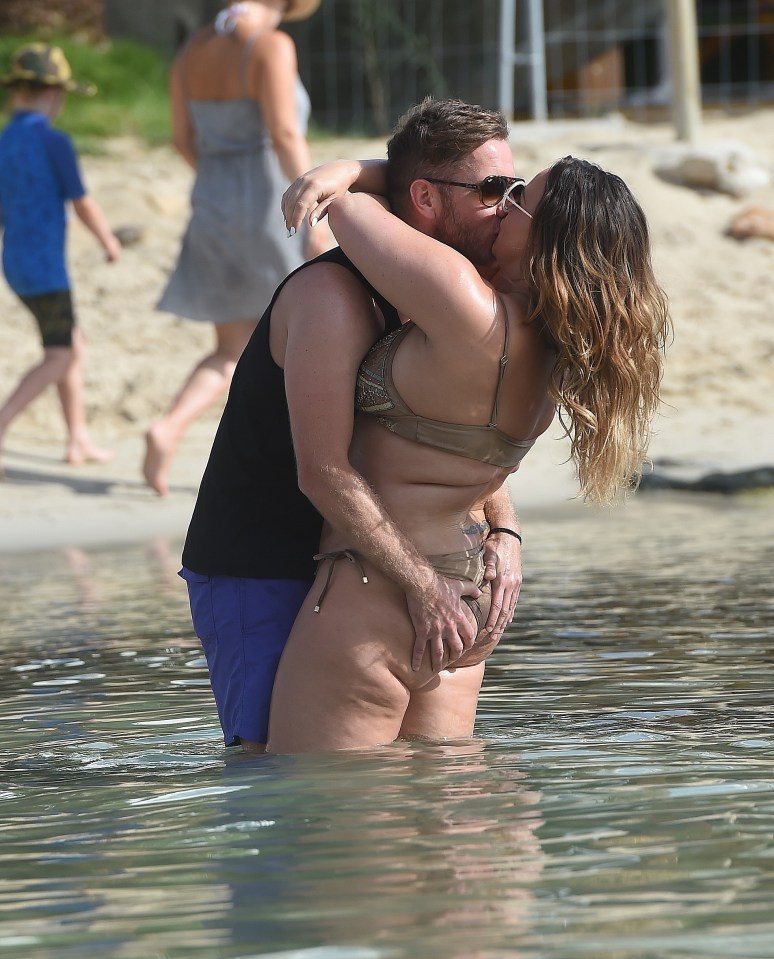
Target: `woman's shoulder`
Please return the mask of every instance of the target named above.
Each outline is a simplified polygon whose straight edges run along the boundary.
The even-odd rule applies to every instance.
[[[251,37],[245,43],[247,68],[248,84],[254,95],[259,96],[266,76],[274,76],[284,82],[289,82],[290,77],[297,73],[297,59],[295,43],[291,37],[283,31],[275,29],[269,29]]]
[[[191,52],[201,47],[205,44],[212,41],[216,35],[211,25],[206,25],[194,31],[182,42],[175,55],[174,62],[179,63],[191,55]]]
[[[251,44],[251,53],[252,57],[269,58],[292,58],[295,62],[296,54],[295,41],[284,31],[276,29],[268,29],[246,40]]]

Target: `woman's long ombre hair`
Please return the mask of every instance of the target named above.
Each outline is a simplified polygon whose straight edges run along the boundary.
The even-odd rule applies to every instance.
[[[622,179],[587,161],[568,156],[551,166],[543,196],[537,207],[529,238],[529,272],[534,293],[530,316],[541,324],[558,353],[550,391],[560,410],[561,422],[569,435],[583,498],[609,503],[619,491],[638,485],[651,433],[651,422],[658,407],[664,345],[670,329],[666,296],[657,283],[652,269],[649,231],[643,211]]]

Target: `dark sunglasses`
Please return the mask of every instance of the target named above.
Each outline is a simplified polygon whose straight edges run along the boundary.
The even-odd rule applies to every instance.
[[[503,199],[508,190],[517,184],[526,182],[519,178],[502,175],[489,175],[477,184],[449,180],[428,176],[420,178],[432,183],[456,186],[478,192],[481,202],[484,206],[489,208],[497,206]]]

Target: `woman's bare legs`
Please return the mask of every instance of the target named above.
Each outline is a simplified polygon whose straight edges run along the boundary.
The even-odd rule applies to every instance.
[[[409,698],[409,690],[396,672],[395,655],[406,661],[405,676],[409,679],[413,633],[401,592],[389,582],[367,570],[369,584],[363,584],[360,571],[347,561],[337,563],[319,613],[314,612],[328,572],[328,564],[322,564],[313,585],[298,614],[279,663],[272,694],[267,751],[273,753],[320,752],[390,743],[397,738]]]
[[[485,664],[482,662],[476,665],[444,670],[428,684],[412,691],[400,730],[400,738],[437,740],[470,738],[473,734],[476,710]]]
[[[50,386],[56,384],[59,394],[68,435],[65,459],[68,463],[81,463],[88,460],[105,462],[112,454],[95,446],[91,440],[86,427],[83,396],[83,339],[81,331],[75,327],[71,347],[45,347],[42,362],[28,370],[0,410],[0,449],[5,432],[13,420]]]
[[[414,632],[402,591],[367,564],[368,584],[363,584],[361,572],[352,562],[338,562],[318,614],[313,612],[330,568],[324,563],[297,617],[279,663],[272,693],[268,753],[320,752],[383,745],[403,736],[433,739],[466,738],[472,734],[484,663],[448,670],[434,676],[427,655],[419,672],[410,669]]]
[[[219,399],[228,388],[237,362],[255,328],[257,321],[236,321],[215,326],[216,348],[197,365],[168,410],[162,417],[152,424],[146,434],[146,453],[143,466],[143,472],[146,482],[161,495],[168,494],[168,474],[177,448],[184,434],[193,421]]]
[[[429,666],[422,674],[425,684],[411,689],[404,680],[410,678],[411,633],[405,645],[405,670],[391,662],[393,650],[388,638],[376,643],[370,640],[377,629],[372,623],[340,623],[335,630],[304,628],[315,624],[300,615],[285,649],[276,678],[272,698],[268,751],[275,753],[319,752],[384,745],[400,738],[438,740],[471,738],[485,664],[446,670],[428,680]],[[374,617],[390,618],[390,612],[375,602]]]

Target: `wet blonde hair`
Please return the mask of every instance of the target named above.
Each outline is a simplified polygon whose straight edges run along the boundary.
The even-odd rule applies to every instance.
[[[558,353],[550,389],[571,444],[571,454],[577,466],[581,496],[592,501],[611,502],[619,492],[638,485],[651,434],[651,422],[658,408],[664,346],[671,330],[666,297],[657,282],[652,269],[649,231],[643,211],[622,179],[587,161],[568,156],[551,166],[543,196],[535,212],[529,239],[529,270],[533,291],[530,317],[538,321]]]

